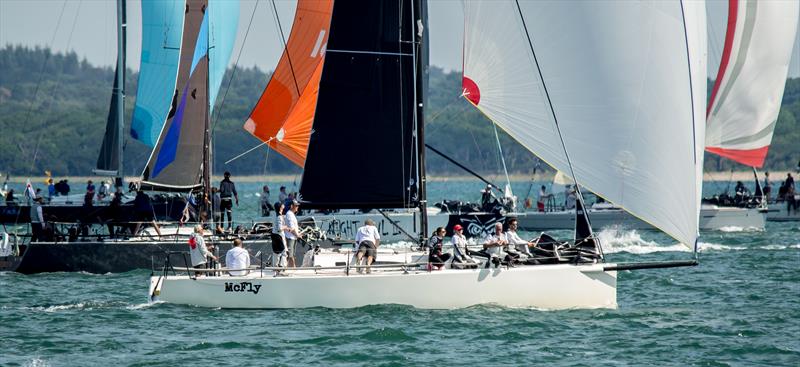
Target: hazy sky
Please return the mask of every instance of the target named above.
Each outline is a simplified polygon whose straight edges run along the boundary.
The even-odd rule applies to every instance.
[[[0,46],[15,44],[49,46],[57,51],[73,50],[81,57],[85,57],[94,65],[111,65],[116,59],[116,0],[0,0]],[[240,51],[239,67],[256,65],[265,70],[274,69],[282,49],[271,0],[241,0],[239,34],[230,63],[234,64]],[[461,70],[461,50],[463,30],[463,13],[460,0],[429,0],[430,17],[429,22],[431,63],[449,70]],[[727,0],[709,0],[707,4],[709,20],[709,74],[715,78],[723,43],[727,13]],[[141,36],[140,0],[128,0],[128,67],[138,70]],[[276,6],[284,32],[288,36],[294,14],[295,0],[275,0]],[[800,75],[797,39],[789,75],[796,76]],[[251,16],[253,20],[249,33],[245,39]],[[63,8],[63,17],[58,21]]]

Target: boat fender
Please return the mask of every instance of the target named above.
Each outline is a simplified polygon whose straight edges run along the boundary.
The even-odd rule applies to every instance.
[[[10,256],[12,251],[11,252],[11,247],[9,243],[9,237],[8,233],[4,232],[0,236],[0,257],[3,257]]]

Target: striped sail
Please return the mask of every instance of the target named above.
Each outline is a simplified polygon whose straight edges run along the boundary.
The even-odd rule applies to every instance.
[[[642,1],[638,2],[597,1],[572,2],[552,1],[519,2],[511,1],[465,1],[465,22],[463,93],[466,99],[528,149],[559,171],[571,172],[562,143],[562,136],[578,183],[657,227],[686,245],[693,246],[697,238],[702,171],[704,134],[706,41],[705,5],[701,2]]]
[[[184,18],[185,0],[142,0],[141,4],[142,18],[142,39],[141,60],[135,105],[132,119],[130,132],[132,137],[151,147],[155,146],[160,132],[167,117],[174,92],[179,60],[181,40]]]
[[[304,167],[316,106],[325,52],[329,34],[333,4],[333,0],[299,0],[297,6],[293,26],[284,52],[267,86],[244,126],[246,130],[300,167]]]
[[[775,1],[729,0],[728,22],[722,57],[707,112],[706,150],[718,155],[752,167],[762,167],[770,145],[779,113],[797,28],[800,5],[797,1]]]
[[[171,99],[172,107],[153,151],[142,175],[143,186],[159,189],[189,189],[199,186],[202,170],[205,139],[209,110],[208,90],[207,86],[209,65],[208,49],[209,43],[207,0],[188,0],[187,4],[176,89]]]

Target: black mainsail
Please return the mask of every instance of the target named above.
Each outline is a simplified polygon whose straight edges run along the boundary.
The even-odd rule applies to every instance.
[[[125,52],[126,48],[126,0],[117,0],[118,22],[118,56],[112,94],[105,133],[98,158],[95,173],[119,177],[117,185],[121,185],[122,169],[122,151],[123,147],[122,140],[122,130],[124,123],[124,103],[126,60]]]
[[[335,1],[333,10],[315,117],[300,192],[304,206],[312,208],[407,208],[419,206],[420,198],[420,173],[417,134],[418,120],[415,100],[422,97],[422,90],[417,88],[416,62],[417,28],[414,13],[419,7],[418,1],[376,0]]]

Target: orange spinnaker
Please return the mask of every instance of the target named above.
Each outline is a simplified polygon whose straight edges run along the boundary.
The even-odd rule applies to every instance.
[[[244,126],[247,131],[268,144],[272,148],[299,166],[304,167],[313,122],[328,36],[334,0],[299,0],[291,33],[285,50],[265,90]]]

